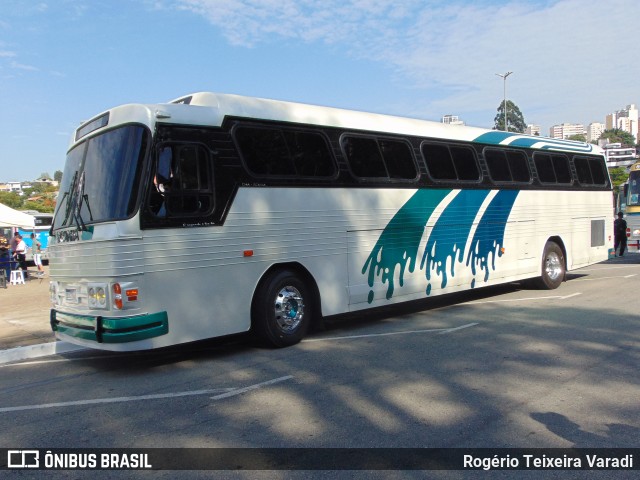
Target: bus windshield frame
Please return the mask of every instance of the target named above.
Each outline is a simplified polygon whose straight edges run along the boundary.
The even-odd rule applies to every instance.
[[[640,205],[640,170],[635,171],[631,171],[628,182],[627,206],[636,206]]]
[[[130,218],[135,214],[138,203],[142,171],[149,148],[151,135],[147,127],[137,124],[127,124],[88,138],[75,146],[68,152],[52,228],[52,232],[74,226],[79,230],[86,230],[87,225]]]

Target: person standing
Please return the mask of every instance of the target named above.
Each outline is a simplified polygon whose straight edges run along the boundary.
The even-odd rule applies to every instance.
[[[30,235],[32,242],[32,252],[34,264],[36,265],[38,272],[38,276],[44,276],[44,270],[42,264],[42,260],[41,255],[42,251],[41,247],[41,243],[38,239],[34,233]]]
[[[627,222],[623,219],[623,215],[622,211],[617,213],[618,218],[614,222],[614,255],[618,256],[617,255],[618,250],[618,246],[620,246],[620,251],[619,256],[622,257],[627,246],[627,237],[626,233],[627,227]]]
[[[4,268],[7,281],[8,282],[10,278],[11,264],[11,260],[10,247],[9,242],[2,231],[0,231],[0,271]]]
[[[14,238],[17,238],[17,245],[14,252],[14,256],[18,263],[23,273],[25,280],[28,278],[28,275],[26,259],[26,252],[27,248],[25,243],[20,234],[16,234]]]

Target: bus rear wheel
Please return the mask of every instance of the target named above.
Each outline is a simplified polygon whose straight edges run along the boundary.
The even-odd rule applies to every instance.
[[[293,345],[301,341],[306,334],[311,323],[314,309],[311,291],[302,279],[295,272],[288,270],[279,270],[271,273],[261,282],[255,294],[252,309],[252,328],[257,336],[268,345],[279,348]]]
[[[564,254],[560,246],[552,241],[548,241],[545,246],[542,261],[541,276],[535,280],[534,284],[537,288],[549,290],[558,288],[565,279],[566,270],[566,266]]]

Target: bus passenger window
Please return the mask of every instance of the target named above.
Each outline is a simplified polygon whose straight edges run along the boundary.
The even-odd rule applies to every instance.
[[[511,181],[511,174],[509,169],[505,152],[501,150],[491,149],[485,149],[484,154],[488,169],[492,180],[500,182],[506,182]]]
[[[531,181],[531,176],[526,155],[523,151],[507,150],[506,152],[509,166],[511,171],[512,179],[515,182],[527,183]]]
[[[290,158],[285,139],[280,130],[275,128],[240,126],[234,130],[234,137],[236,140],[242,157],[247,167],[251,173],[258,175],[288,176],[297,174]]]
[[[330,177],[336,174],[336,166],[326,141],[324,137],[317,133],[291,130],[293,131],[284,130],[284,134],[289,151],[293,158],[293,162],[297,175],[304,177]]]
[[[431,177],[436,180],[456,180],[457,176],[451,155],[447,146],[443,144],[429,143],[424,142],[421,146],[421,152],[427,166],[428,171]]]
[[[351,170],[354,175],[358,177],[371,178],[389,178],[376,140],[371,138],[357,137],[344,137],[342,143],[343,150],[347,158]]]
[[[387,168],[390,178],[395,179],[402,179],[409,180],[417,178],[417,171],[410,146],[407,142],[382,139],[378,141],[382,152],[385,164]]]
[[[552,155],[553,166],[555,171],[556,177],[558,183],[567,184],[572,183],[572,178],[568,158],[564,155]]]
[[[476,181],[480,180],[480,173],[478,167],[475,151],[471,148],[459,146],[451,146],[450,149],[457,174],[459,180],[468,181]]]
[[[603,162],[597,159],[589,159],[589,164],[592,175],[594,185],[605,185],[608,183],[606,174],[605,174]]]

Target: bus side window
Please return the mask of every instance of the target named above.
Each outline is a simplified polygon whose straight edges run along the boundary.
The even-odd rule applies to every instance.
[[[376,140],[372,138],[349,136],[343,137],[342,146],[348,161],[349,166],[352,172],[356,177],[369,178],[388,178],[388,174],[380,151]]]
[[[171,217],[201,215],[205,215],[211,212],[213,208],[213,193],[210,162],[207,151],[203,146],[197,144],[175,145],[165,146],[159,151],[156,170],[153,180],[154,184],[149,200],[149,205],[153,214],[158,217]]]

